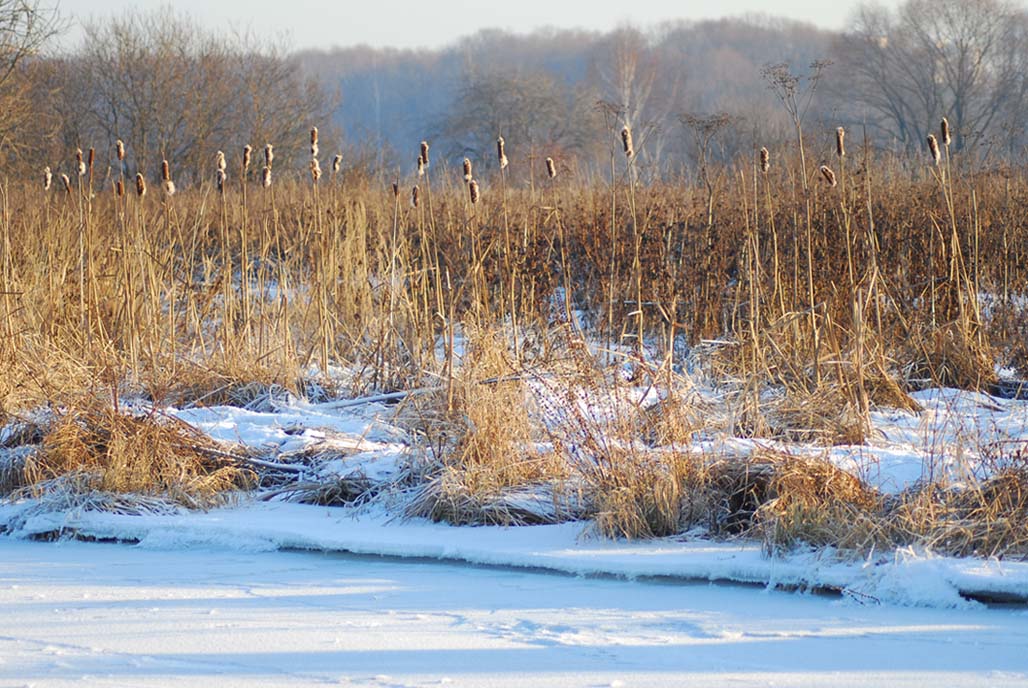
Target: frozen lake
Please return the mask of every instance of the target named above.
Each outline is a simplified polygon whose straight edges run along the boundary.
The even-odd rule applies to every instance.
[[[525,571],[299,552],[158,551],[113,544],[35,543],[0,538],[0,686],[377,686],[767,686],[1028,685],[1028,612],[1022,608],[918,609],[858,605],[852,601],[744,587],[586,579]]]

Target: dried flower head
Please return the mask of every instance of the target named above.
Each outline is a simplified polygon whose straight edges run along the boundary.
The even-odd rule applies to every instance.
[[[392,190],[394,195],[394,199],[398,199],[399,193],[399,184],[398,180],[392,182]]]
[[[469,189],[470,201],[473,206],[478,203],[480,196],[479,184],[474,180],[469,181]]]
[[[420,177],[424,176],[425,168],[425,162],[423,157],[419,154],[416,164],[416,168],[417,176]]]
[[[426,167],[430,166],[429,151],[429,146],[428,142],[423,140],[420,144],[420,156],[423,161]]]
[[[125,188],[123,179],[120,178],[116,180],[115,188],[117,197],[122,198],[125,193]]]
[[[941,121],[940,128],[941,137],[942,141],[945,146],[950,146],[952,141],[951,136],[949,123],[947,118],[943,117]]]
[[[632,135],[630,128],[626,124],[621,131],[621,137],[623,145],[623,148],[626,158],[630,158],[634,156],[634,149]]]
[[[465,182],[470,182],[472,179],[472,163],[469,158],[465,157],[463,161],[463,173]]]
[[[242,164],[244,176],[248,172],[252,159],[252,145],[246,144],[243,149]]]
[[[91,172],[94,168],[95,156],[95,149],[92,147],[90,147],[87,154],[88,168]]]
[[[836,150],[838,158],[844,158],[846,154],[844,142],[845,135],[845,131],[843,127],[838,127],[836,131]]]
[[[319,162],[317,158],[313,158],[310,163],[310,171],[313,183],[317,184],[322,174]]]
[[[223,172],[227,169],[227,166],[225,154],[219,150],[216,154],[216,169]]]
[[[547,157],[545,161],[547,173],[550,179],[554,179],[557,174],[557,170],[554,161],[552,157]]]
[[[137,173],[135,180],[137,195],[141,197],[145,196],[147,191],[147,187],[145,179],[141,173]]]
[[[67,174],[61,174],[60,177],[66,193],[71,194],[72,190],[70,180]]]
[[[310,144],[311,156],[314,158],[318,157],[319,150],[318,143],[318,131],[317,127],[312,127],[310,134]]]
[[[46,166],[43,174],[44,190],[49,191],[52,185],[53,174],[50,167]]]
[[[505,143],[504,139],[501,135],[497,140],[497,159],[501,170],[507,168],[509,163],[507,156],[505,154]]]
[[[941,154],[937,139],[933,134],[928,134],[927,140],[929,151],[935,165],[938,166],[941,159]]]
[[[172,197],[176,192],[176,187],[174,183],[171,179],[167,179],[162,181],[162,189],[166,197]]]
[[[87,170],[82,149],[78,148],[76,151],[76,167],[78,171],[78,176],[84,176]]]
[[[759,154],[759,162],[760,168],[762,173],[767,174],[769,170],[770,166],[770,153],[766,147],[761,147]]]
[[[419,204],[419,188],[416,184],[412,189],[411,194],[411,204],[413,208],[418,208]]]
[[[116,156],[119,161],[124,161],[126,153],[125,152],[125,146],[122,140],[118,139],[116,142]]]
[[[837,184],[836,177],[833,171],[826,165],[822,165],[820,168],[820,172],[828,185],[831,187],[835,187]]]
[[[269,143],[265,147],[264,152],[266,164],[266,167],[270,168],[272,167],[274,156],[273,145]]]
[[[227,179],[227,175],[225,169],[218,169],[216,173],[216,180],[217,188],[220,193],[224,194],[225,187]]]
[[[170,166],[168,160],[164,159],[161,166],[161,175],[162,181],[170,181],[171,177],[170,172]]]
[[[340,172],[342,160],[342,154],[336,154],[333,160],[332,167],[332,173],[337,174]]]
[[[262,186],[266,189],[271,187],[272,183],[272,168],[267,165],[262,168]]]

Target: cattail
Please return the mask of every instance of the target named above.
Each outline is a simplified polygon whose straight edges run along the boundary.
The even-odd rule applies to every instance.
[[[927,140],[929,151],[933,159],[935,165],[938,166],[941,159],[941,155],[937,139],[933,134],[928,134]]]
[[[227,179],[227,175],[225,170],[219,168],[216,174],[216,178],[217,188],[219,192],[223,194],[225,187]]]
[[[332,167],[332,173],[337,174],[340,172],[342,159],[342,154],[336,154],[333,160]]]
[[[836,177],[833,171],[826,165],[822,165],[820,168],[820,172],[830,187],[835,187],[837,184]]]
[[[83,150],[80,148],[76,150],[76,159],[78,174],[80,176],[84,176],[87,170],[83,155]]]
[[[265,147],[264,152],[266,163],[266,167],[270,169],[272,165],[274,157],[273,148],[272,144],[268,143]]]
[[[838,127],[836,131],[836,145],[837,155],[840,159],[845,157],[845,147],[844,145],[845,131],[843,127]]]
[[[312,127],[310,134],[310,145],[311,154],[312,158],[317,158],[319,153],[318,140],[318,131],[317,127]]]
[[[419,204],[419,188],[416,184],[412,189],[411,196],[411,204],[413,208],[418,208]]]
[[[161,166],[162,174],[162,189],[166,197],[170,197],[174,195],[176,191],[175,185],[171,178],[170,171],[170,166],[168,161],[164,159]]]
[[[322,174],[319,162],[317,158],[313,158],[310,163],[310,170],[313,183],[317,184]]]
[[[88,162],[88,168],[91,173],[94,168],[95,156],[95,150],[93,147],[89,147],[87,158]]]
[[[145,196],[147,191],[147,187],[145,179],[141,173],[137,173],[135,180],[136,186],[137,195],[141,197]]]
[[[420,154],[417,159],[417,176],[421,178],[424,174],[425,168],[425,160]]]
[[[759,154],[759,161],[761,172],[766,175],[768,173],[770,166],[770,153],[766,147],[761,147]]]
[[[394,199],[399,197],[399,185],[398,181],[394,181],[392,184],[392,190],[394,194]]]
[[[952,141],[951,138],[949,123],[947,118],[943,117],[941,121],[940,129],[941,137],[943,143],[946,147],[950,146]]]
[[[264,188],[270,188],[272,184],[272,170],[270,166],[267,165],[263,167],[262,174],[262,184]]]
[[[420,144],[420,155],[423,160],[426,167],[430,166],[429,153],[429,145],[427,141],[422,141]]]
[[[557,174],[555,163],[552,157],[547,157],[545,161],[547,173],[550,179],[554,179]]]
[[[463,161],[463,169],[464,179],[467,184],[472,180],[472,163],[469,158],[465,157]]]
[[[118,198],[122,198],[125,193],[125,188],[123,179],[120,178],[116,180],[115,188]]]
[[[632,135],[630,128],[626,125],[621,132],[623,147],[626,158],[630,158],[634,156],[634,151]]]
[[[44,190],[49,191],[52,185],[52,179],[53,177],[51,169],[48,165],[44,170],[43,178],[44,184]]]
[[[244,176],[248,173],[249,168],[251,164],[252,154],[252,145],[246,144],[243,149],[242,163]]]
[[[480,195],[478,182],[472,179],[469,183],[469,189],[470,201],[473,206],[478,203]]]
[[[116,154],[118,161],[123,162],[125,158],[125,146],[122,140],[118,139],[116,142]]]
[[[223,172],[227,169],[226,158],[224,153],[219,150],[216,154],[216,169]]]
[[[65,189],[66,193],[71,194],[72,190],[70,180],[67,174],[61,174],[60,177],[63,185]]]
[[[497,150],[498,162],[501,170],[506,169],[509,163],[507,156],[505,154],[505,143],[504,139],[501,135],[497,140]]]

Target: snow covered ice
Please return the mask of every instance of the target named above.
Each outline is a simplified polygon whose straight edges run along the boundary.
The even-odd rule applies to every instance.
[[[769,591],[760,588],[584,578],[520,570],[304,552],[229,552],[207,549],[151,550],[121,545],[67,542],[51,544],[0,539],[0,681],[1,686],[473,686],[1028,686],[1028,611],[977,606],[963,611],[866,606],[842,598]]]

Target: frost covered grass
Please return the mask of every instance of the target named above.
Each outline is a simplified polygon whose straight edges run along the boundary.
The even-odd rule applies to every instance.
[[[327,184],[278,172],[271,186],[183,186],[175,194],[121,195],[103,183],[55,193],[10,183],[3,223],[3,293],[0,302],[0,491],[17,499],[105,494],[91,509],[139,498],[199,509],[239,496],[329,504],[387,503],[396,513],[464,524],[517,524],[588,520],[605,537],[642,538],[692,534],[758,538],[769,551],[813,545],[858,553],[912,545],[960,555],[1005,556],[1028,553],[1024,405],[987,394],[1013,390],[1024,371],[1025,219],[1009,209],[1028,196],[1028,182],[984,173],[937,180],[905,162],[863,152],[865,174],[848,176],[830,186],[795,184],[796,160],[760,173],[750,161],[726,164],[724,187],[699,194],[691,181],[640,183],[634,155],[604,183],[584,175],[563,175],[542,191],[510,169],[496,182],[480,176],[474,203],[460,175],[437,167],[416,194],[355,175]]]

